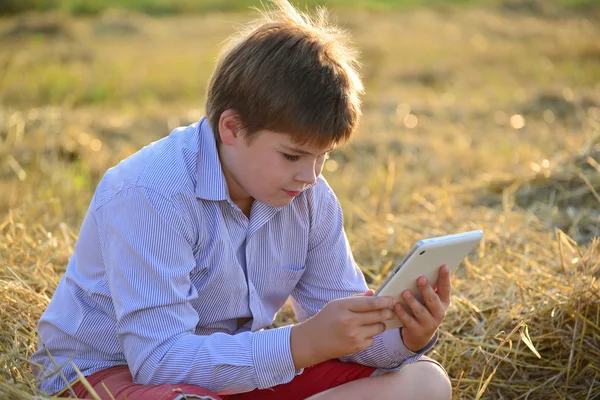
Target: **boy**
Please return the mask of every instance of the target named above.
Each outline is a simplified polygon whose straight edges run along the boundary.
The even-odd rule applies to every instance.
[[[102,399],[231,399],[310,398],[449,399],[451,392],[449,381],[440,365],[422,355],[432,347],[449,303],[450,283],[448,269],[442,266],[437,294],[423,276],[419,281],[427,306],[423,306],[405,292],[413,317],[391,299],[373,297],[353,259],[343,228],[342,212],[334,194],[320,174],[329,150],[349,140],[359,120],[362,85],[354,68],[356,61],[341,32],[325,24],[324,16],[315,21],[298,12],[285,0],[276,0],[279,11],[239,36],[222,54],[210,82],[206,104],[207,117],[148,146],[108,171],[97,187],[66,272],[39,323],[39,349],[33,356],[41,390],[65,397],[91,396],[78,378],[77,367]],[[289,295],[299,324],[266,330]],[[383,322],[397,315],[405,328],[385,331]]]

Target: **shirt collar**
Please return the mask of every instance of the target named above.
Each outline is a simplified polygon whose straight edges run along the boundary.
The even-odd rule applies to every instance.
[[[201,199],[217,201],[230,199],[224,174],[221,165],[218,153],[216,141],[212,130],[209,123],[206,118],[202,118],[198,123],[198,140],[199,146],[197,168],[197,175],[196,196]]]

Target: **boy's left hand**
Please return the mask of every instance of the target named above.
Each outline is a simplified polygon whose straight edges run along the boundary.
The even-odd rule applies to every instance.
[[[423,296],[425,306],[416,299],[408,289],[402,293],[402,297],[413,313],[414,317],[409,314],[399,302],[394,305],[394,311],[403,325],[401,332],[403,342],[408,349],[414,352],[417,352],[425,348],[437,330],[444,319],[450,302],[451,283],[450,282],[450,273],[447,266],[443,265],[440,269],[439,277],[436,284],[437,288],[437,293],[428,282],[426,278],[422,276],[417,279],[417,284]]]

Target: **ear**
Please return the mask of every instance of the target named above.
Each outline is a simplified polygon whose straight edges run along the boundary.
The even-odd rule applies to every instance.
[[[240,131],[240,125],[239,114],[235,110],[231,109],[227,109],[221,114],[218,125],[220,138],[223,144],[230,146],[235,145],[237,141],[241,138]]]

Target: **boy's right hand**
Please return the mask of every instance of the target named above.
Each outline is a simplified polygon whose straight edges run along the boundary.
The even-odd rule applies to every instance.
[[[296,369],[301,369],[330,359],[334,359],[363,350],[373,345],[373,337],[383,332],[386,328],[384,321],[394,318],[393,308],[394,300],[390,297],[373,297],[373,291],[369,290],[365,294],[331,301],[317,314],[307,320],[292,327],[291,332],[291,351]]]

